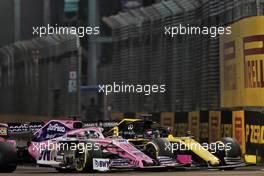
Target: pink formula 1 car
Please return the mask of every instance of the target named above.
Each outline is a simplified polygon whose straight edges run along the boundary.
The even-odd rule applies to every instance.
[[[12,172],[16,169],[17,165],[17,159],[16,146],[16,142],[15,140],[11,140],[8,133],[8,125],[6,124],[0,123],[0,172]]]
[[[81,122],[71,121],[51,121],[36,132],[28,149],[30,154],[37,160],[37,164],[44,166],[50,166],[54,167],[59,171],[75,171],[79,172],[90,171],[107,171],[113,169],[127,169],[162,168],[174,167],[180,165],[176,160],[165,156],[161,156],[158,161],[149,157],[122,138],[105,138],[102,133],[102,128],[92,127],[81,128]]]

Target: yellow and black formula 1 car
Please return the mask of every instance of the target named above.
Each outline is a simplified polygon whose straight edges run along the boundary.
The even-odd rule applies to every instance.
[[[179,162],[187,164],[191,157],[192,162],[188,165],[197,168],[222,169],[232,169],[246,165],[243,159],[241,149],[239,144],[236,139],[230,138],[224,138],[221,140],[214,143],[208,144],[205,143],[201,144],[194,139],[191,135],[187,135],[182,137],[177,137],[173,136],[171,132],[167,129],[156,125],[153,121],[149,120],[139,119],[124,119],[116,126],[106,133],[107,136],[120,136],[126,139],[133,144],[139,149],[149,156],[154,159],[160,156],[169,156],[174,158],[180,160]]]

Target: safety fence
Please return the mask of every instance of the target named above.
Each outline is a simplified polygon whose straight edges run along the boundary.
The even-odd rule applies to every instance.
[[[219,36],[213,37],[202,35],[191,35],[179,36],[172,38],[164,34],[164,26],[177,26],[182,25],[215,27],[224,26],[246,17],[259,15],[263,15],[263,1],[254,0],[169,0],[148,7],[121,12],[117,15],[106,17],[102,20],[112,28],[113,34],[113,70],[112,77],[113,81],[134,84],[166,84],[166,94],[154,94],[147,96],[136,94],[117,94],[113,95],[114,110],[124,112],[147,111],[155,112],[166,111],[182,111],[205,110],[220,109],[220,86],[219,63]]]
[[[79,89],[80,85],[80,47],[79,38],[74,35],[51,35],[49,36],[26,41],[17,42],[11,45],[6,46],[0,49],[0,114],[38,115],[41,116],[80,116],[80,93]]]

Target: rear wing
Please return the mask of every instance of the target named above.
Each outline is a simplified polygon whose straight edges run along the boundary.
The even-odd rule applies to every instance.
[[[32,141],[37,142],[39,142],[52,139],[58,137],[62,136],[68,132],[72,130],[81,128],[83,127],[83,123],[81,121],[67,120],[52,120],[48,122],[34,133],[32,137]]]

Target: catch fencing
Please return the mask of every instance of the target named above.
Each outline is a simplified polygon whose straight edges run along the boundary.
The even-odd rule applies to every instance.
[[[40,115],[43,116],[79,116],[80,112],[80,93],[79,89],[80,85],[80,45],[79,38],[74,35],[51,35],[49,36],[26,41],[17,42],[11,45],[6,46],[0,49],[0,114]]]
[[[262,15],[264,8],[264,1],[253,0],[167,0],[148,7],[121,12],[117,15],[106,17],[102,20],[112,28],[113,34],[113,72],[112,79],[116,82],[123,82],[127,84],[166,84],[166,94],[154,94],[147,96],[139,94],[113,94],[113,111],[126,112],[157,112],[170,111],[174,112],[200,110],[216,110],[220,108],[220,87],[219,64],[219,36],[213,37],[206,35],[191,35],[171,37],[164,35],[164,27],[181,25],[216,27],[225,26],[243,18],[251,16]]]

